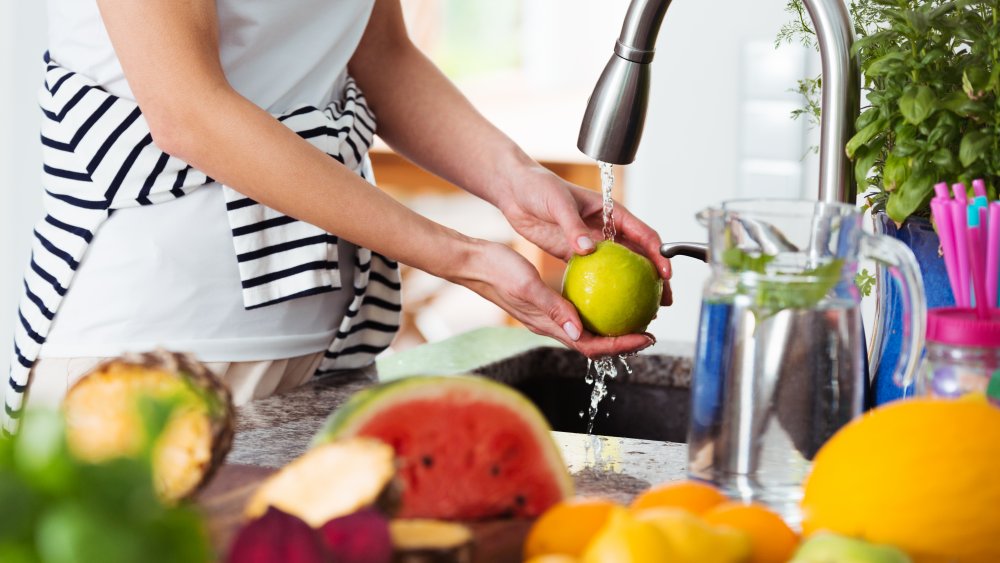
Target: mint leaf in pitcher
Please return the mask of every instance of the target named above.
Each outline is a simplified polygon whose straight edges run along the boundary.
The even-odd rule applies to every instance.
[[[737,272],[749,272],[763,275],[761,279],[751,284],[740,282],[739,291],[745,295],[754,297],[756,311],[765,318],[785,309],[808,309],[818,304],[841,281],[844,259],[836,259],[812,269],[791,273],[774,272],[775,279],[768,279],[766,269],[767,265],[774,260],[776,256],[763,254],[754,255],[737,248],[731,248],[723,252],[723,261],[728,267]]]
[[[763,254],[757,255],[753,255],[738,248],[729,248],[723,252],[723,261],[725,265],[737,272],[752,272],[764,274],[766,269],[767,264],[774,260],[774,256]]]
[[[759,310],[768,314],[772,314],[785,309],[805,309],[812,308],[825,298],[830,291],[840,281],[843,264],[843,259],[836,259],[828,263],[799,273],[782,275],[787,280],[779,281],[762,280],[759,284],[757,290],[757,305]],[[802,281],[787,278],[802,278]]]

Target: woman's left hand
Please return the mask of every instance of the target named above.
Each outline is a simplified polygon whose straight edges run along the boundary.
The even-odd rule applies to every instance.
[[[506,191],[498,205],[510,224],[518,233],[550,254],[567,261],[575,254],[588,254],[593,251],[595,242],[603,239],[603,203],[601,194],[569,183],[539,165],[526,169],[512,189]],[[615,202],[613,215],[616,232],[616,241],[645,256],[653,262],[664,281],[662,305],[671,305],[672,299],[669,283],[671,275],[670,261],[660,254],[661,239],[654,230],[633,215],[621,203]]]

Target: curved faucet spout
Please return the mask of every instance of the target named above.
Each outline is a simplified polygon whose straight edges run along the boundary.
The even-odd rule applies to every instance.
[[[627,164],[634,161],[644,127],[650,80],[650,66],[659,29],[671,0],[632,0],[612,56],[597,83],[588,103],[578,140],[580,150],[594,159],[615,164]],[[854,123],[859,110],[860,92],[859,65],[856,57],[851,54],[854,37],[852,24],[844,0],[803,0],[816,31],[821,56],[822,72],[819,178],[819,201],[855,203],[857,190],[850,162],[845,153],[846,143],[854,133]]]

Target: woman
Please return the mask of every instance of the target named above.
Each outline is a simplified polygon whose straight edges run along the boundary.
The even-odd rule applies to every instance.
[[[551,175],[482,117],[407,38],[398,0],[301,0],[278,3],[267,0],[49,0],[50,49],[42,98],[46,218],[37,225],[31,265],[27,273],[5,410],[16,421],[30,382],[31,404],[56,404],[73,381],[103,357],[155,346],[192,351],[229,382],[239,403],[296,385],[314,374],[363,366],[388,345],[398,324],[398,260],[476,291],[530,328],[590,356],[634,351],[653,343],[647,334],[605,338],[586,333],[573,306],[544,285],[529,262],[503,245],[470,238],[417,215],[372,186],[365,153],[374,132],[412,161],[498,207],[518,233],[561,259],[590,252],[600,231],[601,197]],[[669,262],[658,256],[659,237],[620,206],[615,215],[620,240],[652,258],[665,280],[670,276]]]

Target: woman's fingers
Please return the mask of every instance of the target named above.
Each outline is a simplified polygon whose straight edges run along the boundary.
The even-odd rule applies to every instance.
[[[649,334],[632,334],[614,337],[604,337],[585,333],[573,348],[590,358],[596,358],[606,356],[614,356],[637,352],[650,346],[655,343],[655,339]]]
[[[617,231],[622,235],[623,241],[630,241],[634,246],[633,250],[637,250],[654,262],[663,280],[669,280],[672,274],[671,262],[660,253],[661,239],[657,233],[646,224],[637,218],[622,206],[617,206],[615,211]]]

